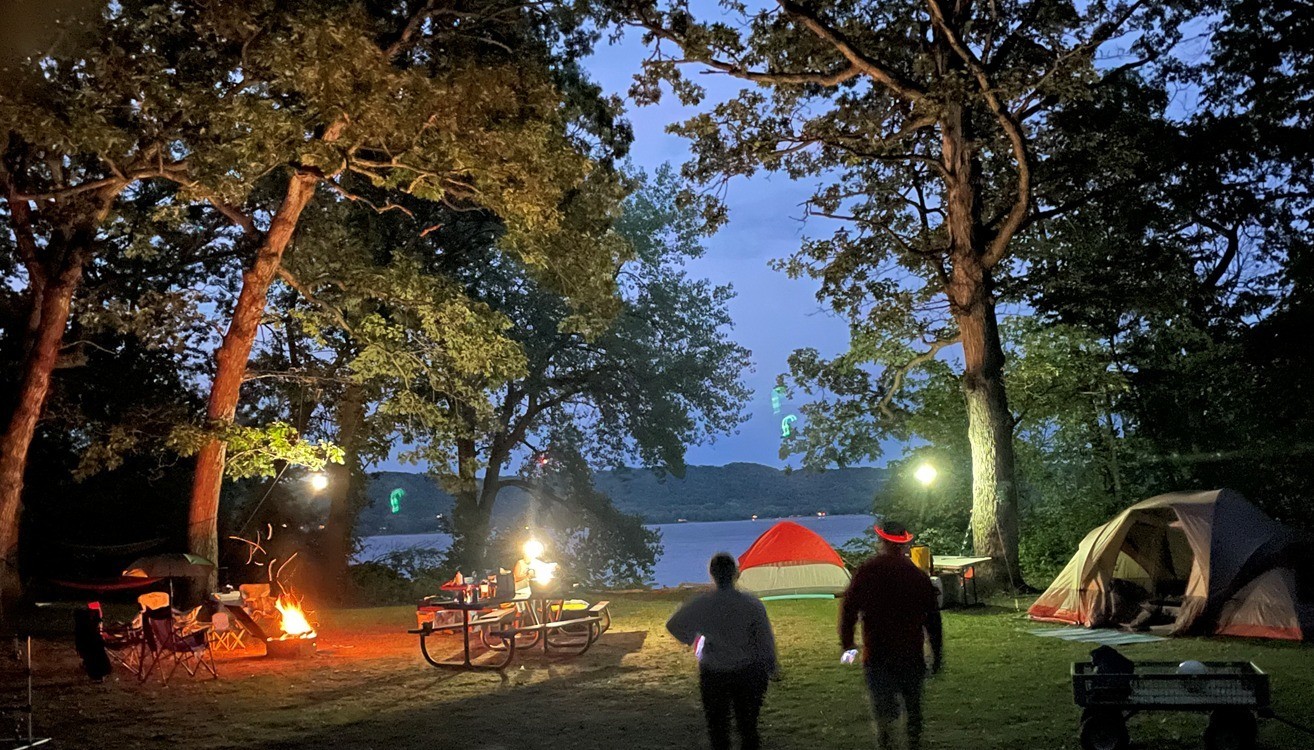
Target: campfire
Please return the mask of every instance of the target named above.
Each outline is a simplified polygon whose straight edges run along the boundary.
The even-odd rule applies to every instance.
[[[266,655],[275,658],[300,658],[313,655],[316,649],[316,632],[310,623],[300,601],[289,595],[278,596],[275,607],[280,616],[279,626],[281,631],[279,636],[266,639]]]
[[[266,656],[277,658],[303,658],[315,654],[317,633],[306,614],[302,599],[295,596],[284,572],[299,554],[295,552],[282,561],[271,556],[264,545],[273,537],[274,531],[272,524],[267,524],[267,533],[257,532],[255,540],[249,540],[236,535],[229,538],[247,545],[247,564],[266,569],[269,582],[259,613],[253,616],[260,617],[266,648]],[[274,611],[277,613],[278,635],[268,636]],[[281,592],[269,608],[269,588],[276,588]]]

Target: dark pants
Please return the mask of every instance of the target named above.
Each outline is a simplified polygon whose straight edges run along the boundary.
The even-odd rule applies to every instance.
[[[768,678],[764,670],[757,667],[732,671],[713,671],[704,669],[700,671],[700,688],[712,750],[727,750],[731,747],[730,732],[730,715],[733,710],[743,750],[758,750],[760,743],[757,727],[759,714],[768,685]]]
[[[884,665],[867,664],[865,668],[868,687],[877,729],[877,746],[882,750],[889,750],[897,747],[895,726],[901,711],[906,714],[907,746],[910,750],[920,750],[922,731],[922,696],[925,677],[925,665],[915,665],[908,667],[892,667]]]

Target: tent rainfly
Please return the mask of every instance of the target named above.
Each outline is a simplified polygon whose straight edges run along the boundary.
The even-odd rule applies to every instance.
[[[1088,533],[1065,568],[1029,610],[1031,619],[1096,627],[1129,625],[1174,634],[1214,634],[1298,640],[1314,638],[1314,559],[1309,538],[1269,518],[1237,492],[1225,489],[1205,492],[1165,494],[1140,502]]]
[[[781,521],[762,534],[739,558],[740,575],[739,588],[765,599],[819,597],[832,597],[841,593],[847,588],[850,576],[838,554],[821,536],[801,525],[788,521]]]

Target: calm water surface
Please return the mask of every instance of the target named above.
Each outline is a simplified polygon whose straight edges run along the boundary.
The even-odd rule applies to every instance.
[[[737,521],[661,524],[648,527],[661,531],[664,553],[655,566],[654,578],[657,586],[675,586],[685,582],[707,582],[706,564],[711,555],[723,551],[738,556],[779,519],[761,519],[754,521]],[[415,547],[442,550],[450,544],[450,536],[443,534],[420,534],[364,537],[359,560],[371,560],[396,550]],[[865,515],[840,515],[823,518],[798,518],[790,519],[815,531],[835,547],[861,534],[874,523],[873,517]]]

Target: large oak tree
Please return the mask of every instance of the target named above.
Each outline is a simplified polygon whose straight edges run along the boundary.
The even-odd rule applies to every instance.
[[[736,98],[712,106],[675,129],[693,140],[694,159],[687,171],[707,181],[768,170],[819,183],[806,209],[811,217],[839,222],[831,236],[806,241],[801,251],[781,264],[790,273],[819,279],[821,299],[850,320],[855,337],[845,367],[880,366],[870,403],[878,411],[896,394],[908,372],[953,345],[964,363],[961,378],[973,464],[973,534],[976,551],[1004,562],[993,573],[1020,581],[1017,570],[1018,517],[1012,416],[1003,379],[1004,359],[996,313],[998,283],[1007,275],[1021,236],[1032,224],[1067,208],[1037,199],[1050,114],[1084,96],[1115,72],[1095,64],[1117,38],[1131,66],[1171,48],[1177,21],[1169,4],[928,0],[801,2],[782,0],[762,9],[722,1],[719,13],[701,12],[684,2],[621,2],[619,16],[642,29],[653,50],[636,92],[652,100],[668,82],[688,105],[700,102],[702,90],[680,72],[688,65],[749,84]]]

